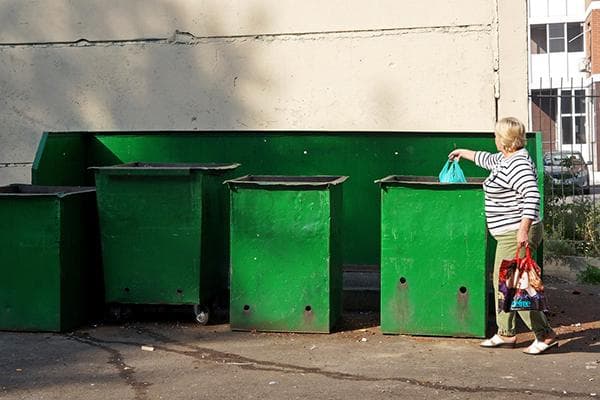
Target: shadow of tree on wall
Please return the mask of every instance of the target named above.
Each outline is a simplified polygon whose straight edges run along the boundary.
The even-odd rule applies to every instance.
[[[0,4],[0,162],[32,161],[43,131],[166,130],[244,129],[244,119],[257,105],[247,103],[237,94],[241,85],[260,87],[267,79],[249,49],[235,40],[219,39],[198,39],[188,35],[174,36],[174,32],[181,27],[173,24],[160,40],[138,40],[127,42],[111,42],[125,39],[143,39],[149,22],[142,17],[144,13],[131,12],[126,19],[111,14],[109,6],[100,9],[101,15],[85,15],[83,3],[73,3],[59,19],[68,22],[59,27],[55,20],[43,25],[24,20],[9,25],[8,21],[31,15],[32,2],[8,1]],[[58,374],[52,382],[36,379],[55,367],[57,360],[49,359],[32,365],[25,359],[22,367],[31,377],[23,381],[11,379],[10,375],[19,374],[15,369],[2,371],[1,398],[3,393],[73,383],[73,376]],[[152,2],[161,9],[152,15],[170,15],[173,21],[183,20],[185,11],[166,2]],[[100,38],[78,36],[78,25],[92,19],[105,35]],[[82,371],[78,383],[113,380],[90,371]],[[68,40],[55,43],[46,38],[51,29],[59,29],[67,33]],[[118,26],[125,23],[134,28],[138,35],[122,38]],[[223,17],[217,9],[206,9],[206,14],[216,16],[210,20],[216,26]],[[7,25],[24,30],[23,40],[19,40],[19,32],[6,32]],[[74,357],[86,357],[88,346],[79,346],[82,352]],[[33,43],[27,38],[39,38]]]
[[[158,29],[151,25],[156,22],[141,10],[134,9],[126,16],[115,15],[109,7],[93,9],[101,14],[89,15],[89,6],[74,3],[56,15],[65,24],[50,20],[46,25],[18,19],[35,14],[30,10],[37,3],[12,1],[0,3],[0,88],[3,95],[0,99],[0,143],[0,162],[32,161],[42,131],[85,131],[114,130],[123,131],[168,130],[245,129],[244,118],[260,105],[247,102],[241,91],[264,86],[268,79],[253,54],[256,49],[235,39],[219,38],[197,38],[187,33],[173,34],[181,28],[175,24],[186,19],[186,10],[176,3],[154,2],[153,6],[161,8],[152,12],[151,16],[166,15],[172,23],[162,37],[147,37]],[[217,9],[207,9],[203,13],[212,16],[209,31],[219,31],[219,21],[228,18]],[[81,26],[93,20],[94,32],[102,32],[101,37],[80,37],[88,32]],[[23,33],[6,31],[7,26],[20,29]],[[58,36],[51,34],[57,29],[62,33]],[[137,1],[131,8],[142,7]],[[262,10],[255,10],[254,19]],[[159,21],[161,28],[167,24]]]

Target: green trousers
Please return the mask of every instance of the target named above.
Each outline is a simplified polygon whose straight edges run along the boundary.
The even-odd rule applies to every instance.
[[[496,320],[498,327],[498,334],[509,337],[516,335],[516,315],[518,314],[528,327],[529,329],[533,331],[537,339],[542,340],[548,333],[552,332],[544,313],[540,311],[529,311],[507,312],[499,311],[496,303]],[[517,235],[517,229],[494,237],[497,241],[493,275],[493,281],[495,296],[496,299],[503,295],[498,291],[498,285],[499,271],[502,260],[515,258],[518,245],[516,237]],[[541,222],[531,226],[529,233],[529,245],[533,253],[537,249],[542,239],[543,227]],[[521,255],[524,256],[524,248]]]

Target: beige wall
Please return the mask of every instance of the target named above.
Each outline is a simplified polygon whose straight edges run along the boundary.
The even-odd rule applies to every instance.
[[[0,128],[0,184],[30,180],[27,164],[32,161],[43,130],[261,129],[388,130],[491,130],[497,113],[527,119],[526,10],[524,1],[437,0],[428,2],[418,0],[367,2],[352,0],[322,2],[281,0],[231,1],[143,0],[91,2],[6,0],[0,3]],[[173,35],[176,30],[192,33]]]

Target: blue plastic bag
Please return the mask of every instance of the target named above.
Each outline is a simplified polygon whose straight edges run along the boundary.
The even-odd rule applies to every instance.
[[[439,174],[439,181],[442,183],[466,183],[467,181],[462,170],[459,165],[458,158],[452,161],[448,160],[445,164],[442,170]]]

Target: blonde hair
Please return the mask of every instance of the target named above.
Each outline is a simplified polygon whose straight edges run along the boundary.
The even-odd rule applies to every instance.
[[[516,151],[522,148],[526,145],[525,128],[522,122],[520,122],[517,118],[511,117],[506,117],[496,122],[495,127],[495,133],[499,138],[502,145],[505,151]]]

